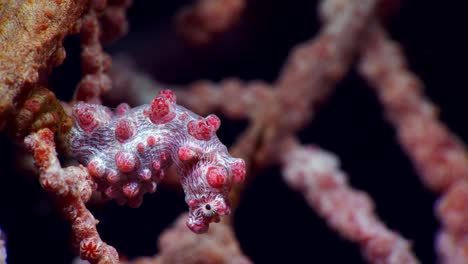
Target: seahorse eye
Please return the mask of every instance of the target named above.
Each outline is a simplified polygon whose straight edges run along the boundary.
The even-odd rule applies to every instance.
[[[205,207],[206,210],[211,210],[211,208],[210,204],[206,204]]]

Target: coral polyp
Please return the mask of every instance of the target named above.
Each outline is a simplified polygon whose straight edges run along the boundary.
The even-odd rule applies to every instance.
[[[87,166],[89,172],[97,184],[97,191],[102,193],[107,198],[116,200],[120,204],[128,203],[132,207],[138,207],[142,202],[144,193],[154,193],[160,181],[164,178],[166,169],[174,164],[177,168],[190,210],[189,219],[186,223],[190,229],[198,233],[206,231],[210,222],[219,221],[219,216],[229,214],[230,210],[230,203],[228,196],[233,183],[241,183],[245,177],[245,164],[243,160],[231,157],[226,148],[215,135],[220,125],[220,119],[213,114],[204,118],[177,104],[173,91],[163,89],[150,105],[143,105],[132,109],[128,105],[122,104],[114,111],[104,106],[78,102],[73,109],[74,124],[69,135],[68,154]]]

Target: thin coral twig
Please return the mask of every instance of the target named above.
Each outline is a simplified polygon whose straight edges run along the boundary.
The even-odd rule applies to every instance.
[[[95,187],[86,168],[82,166],[73,166],[65,168],[61,168],[57,155],[53,138],[53,132],[46,128],[34,133],[25,138],[25,145],[33,152],[36,165],[41,169],[40,181],[41,185],[56,201],[60,212],[71,222],[73,234],[80,253],[80,257],[93,263],[118,263],[119,259],[116,250],[102,241],[96,229],[97,221],[85,205],[90,198]]]
[[[349,187],[345,173],[339,169],[339,161],[336,156],[315,146],[304,147],[294,142],[287,145],[281,157],[284,163],[283,174],[286,183],[292,188],[300,192],[315,211],[326,220],[330,227],[349,240],[359,244],[366,259],[371,263],[385,263],[402,264],[419,263],[411,251],[410,243],[398,234],[389,230],[375,214],[373,201],[366,193]]]

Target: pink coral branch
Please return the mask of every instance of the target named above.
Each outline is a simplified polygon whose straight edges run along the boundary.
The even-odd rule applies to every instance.
[[[55,199],[62,214],[71,222],[74,237],[79,249],[81,258],[85,259],[93,263],[118,263],[118,255],[116,250],[102,241],[96,229],[97,221],[86,207],[85,204],[91,197],[94,185],[89,174],[85,167],[81,166],[73,166],[62,169],[56,155],[55,146],[53,139],[53,132],[46,128],[32,134],[25,138],[25,145],[33,152],[36,164],[41,169],[41,174],[39,180],[42,187]]]
[[[436,206],[438,216],[444,227],[438,236],[436,243],[441,259],[445,263],[468,263],[468,257],[468,221],[468,208],[465,203],[468,199],[468,163],[466,147],[438,118],[438,111],[432,102],[423,95],[423,85],[420,79],[408,70],[407,63],[399,45],[389,39],[381,28],[374,24],[369,33],[369,40],[363,51],[363,56],[360,62],[360,72],[370,83],[378,95],[388,119],[396,129],[399,141],[419,172],[422,180],[428,187],[437,192],[442,192],[442,197]]]
[[[73,100],[100,104],[101,100],[100,96],[111,89],[111,82],[107,72],[112,62],[110,55],[103,51],[102,42],[109,42],[122,35],[128,31],[128,23],[126,19],[126,10],[131,4],[133,0],[93,0],[87,13],[81,20],[80,36],[81,42],[81,57],[83,76],[76,89]]]
[[[427,186],[436,191],[444,191],[457,180],[468,179],[468,163],[466,159],[466,150],[463,144],[438,118],[438,111],[436,107],[423,93],[423,85],[420,79],[408,70],[407,63],[399,45],[389,39],[379,26],[375,25],[370,30],[368,40],[364,48],[359,66],[361,74],[370,83],[372,88],[377,94],[384,108],[385,113],[388,119],[396,129],[399,142],[413,161],[421,176],[423,181]]]
[[[287,150],[282,153],[283,169],[283,175],[286,182],[290,187],[300,192],[314,210],[325,219],[330,226],[347,239],[357,243],[361,246],[365,258],[372,263],[394,263],[402,264],[419,263],[411,251],[409,242],[396,233],[391,231],[379,220],[374,211],[374,205],[371,199],[366,193],[354,189],[348,186],[346,174],[339,170],[339,161],[336,156],[315,146],[304,147],[290,141]]]
[[[264,106],[264,111],[275,114],[268,119],[269,124],[267,128],[271,134],[267,137],[267,142],[279,142],[281,137],[286,137],[304,126],[310,119],[314,109],[333,91],[336,84],[346,73],[359,47],[360,39],[373,12],[377,1],[371,0],[358,1],[328,0],[321,3],[320,15],[324,18],[324,24],[318,36],[294,48],[287,61],[275,85],[277,87],[275,101]]]
[[[93,103],[101,103],[100,96],[103,92],[110,90],[111,86],[110,78],[106,73],[111,64],[111,57],[103,51],[101,43],[99,39],[101,31],[101,28],[99,24],[98,16],[92,8],[82,19],[80,32],[80,36],[82,44],[81,58],[82,64],[83,76],[75,91],[74,101],[83,101]]]

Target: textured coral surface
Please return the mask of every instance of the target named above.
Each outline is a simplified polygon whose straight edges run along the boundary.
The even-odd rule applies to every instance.
[[[65,51],[62,45],[62,39],[70,32],[86,6],[87,1],[57,0],[53,1],[45,0],[32,1],[24,0],[1,0],[0,5],[0,93],[0,128],[4,125],[3,120],[10,111],[18,98],[27,89],[25,88],[39,81],[39,71],[43,71],[61,63],[65,57]]]

